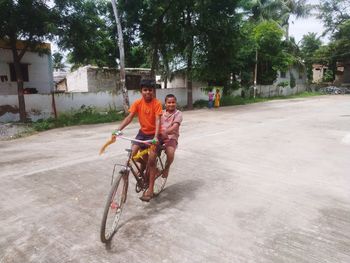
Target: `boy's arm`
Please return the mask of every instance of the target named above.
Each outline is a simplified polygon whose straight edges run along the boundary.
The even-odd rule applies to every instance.
[[[160,125],[161,116],[160,115],[156,115],[156,124],[155,137],[154,138],[156,139],[158,137]]]
[[[124,129],[129,123],[130,125],[130,123],[134,117],[136,113],[134,112],[130,112],[132,113],[128,113],[130,114],[125,118],[124,119],[119,126],[118,130],[120,131]]]
[[[179,127],[182,121],[182,113],[178,111],[175,114],[174,120],[173,121],[170,127],[167,128],[166,132],[167,134],[171,134],[175,132]]]
[[[176,122],[172,124],[166,131],[167,134],[171,134],[181,125],[177,122]]]

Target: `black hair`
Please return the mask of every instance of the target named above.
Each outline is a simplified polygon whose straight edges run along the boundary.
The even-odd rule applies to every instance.
[[[176,96],[172,94],[168,94],[167,96],[166,94],[165,101],[166,102],[168,98],[174,98],[176,102],[177,100]]]
[[[140,82],[140,88],[146,87],[147,88],[155,88],[156,84],[154,80],[152,79],[142,79]]]

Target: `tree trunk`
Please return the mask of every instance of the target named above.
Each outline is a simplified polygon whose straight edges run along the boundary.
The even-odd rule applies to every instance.
[[[117,6],[115,0],[111,0],[112,5],[116,22],[117,26],[118,36],[118,43],[120,58],[120,79],[121,87],[123,98],[123,103],[124,113],[126,114],[128,113],[129,105],[129,101],[128,92],[126,87],[125,74],[125,56],[124,52],[123,35],[120,19],[118,13]]]
[[[255,61],[254,76],[254,85],[253,89],[254,88],[253,96],[255,99],[256,95],[257,83],[257,79],[258,63],[258,50],[256,47],[255,54]]]
[[[193,51],[193,38],[191,38],[192,41],[191,41],[189,49],[187,53],[187,68],[186,72],[187,82],[187,108],[189,109],[193,109],[193,103],[192,84],[192,67]]]
[[[20,61],[22,57],[17,52],[16,44],[17,40],[16,37],[12,37],[11,40],[11,49],[12,51],[14,64],[15,72],[17,80],[18,100],[20,119],[20,121],[23,122],[27,121],[26,114],[25,102],[24,93],[23,77],[22,70],[20,65]]]
[[[150,77],[155,80],[155,73],[157,68],[158,60],[158,43],[156,43],[158,42],[154,43],[154,46],[152,58],[152,62],[150,75],[151,75]]]
[[[163,45],[161,49],[162,58],[163,58],[165,74],[163,74],[164,82],[164,89],[167,89],[167,85],[169,73],[170,71],[169,67],[169,63],[167,55],[166,49]]]
[[[194,40],[192,29],[191,17],[192,11],[188,6],[187,11],[187,17],[186,21],[187,33],[188,34],[187,39],[188,40],[187,45],[187,50],[186,54],[187,58],[187,68],[186,72],[187,84],[187,108],[189,109],[193,109],[193,104],[192,83],[192,66],[194,43],[193,44]]]

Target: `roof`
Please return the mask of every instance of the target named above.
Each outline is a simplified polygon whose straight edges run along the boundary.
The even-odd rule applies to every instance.
[[[0,48],[9,49],[11,48],[9,41],[4,39],[0,39]],[[23,49],[25,46],[25,41],[19,40],[17,40],[16,44],[16,48],[19,50]],[[39,47],[43,49],[47,49],[51,50],[51,44],[49,43],[41,43],[40,42]]]
[[[53,73],[53,77],[54,83],[58,83],[65,79],[67,74],[68,74],[68,72],[58,71],[60,72],[55,72]]]

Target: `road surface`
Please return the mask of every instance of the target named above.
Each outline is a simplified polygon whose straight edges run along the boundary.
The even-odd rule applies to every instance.
[[[166,189],[160,196],[149,203],[141,203],[134,191],[130,192],[119,230],[109,247],[99,241],[99,228],[105,201],[109,188],[111,170],[115,161],[120,162],[124,161],[127,142],[120,141],[112,145],[104,156],[98,156],[99,150],[117,124],[83,126],[57,129],[12,141],[0,142],[0,263],[57,262],[115,262],[166,263],[170,262],[305,263],[350,263],[350,97],[340,95],[276,101],[235,107],[224,107],[217,110],[204,109],[185,112],[177,154]],[[124,131],[128,137],[137,133],[137,123],[133,123]]]

